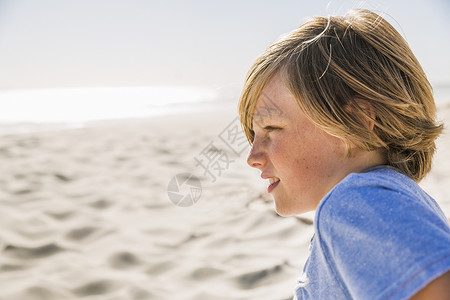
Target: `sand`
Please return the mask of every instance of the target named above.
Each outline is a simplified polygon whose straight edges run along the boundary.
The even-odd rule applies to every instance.
[[[309,242],[313,234],[312,214],[287,218],[279,217],[273,210],[273,205],[265,190],[266,183],[259,178],[259,172],[248,167],[244,161],[248,148],[237,154],[223,140],[237,116],[234,104],[229,103],[215,109],[189,114],[92,124],[88,128],[0,136],[0,272],[0,299],[16,300],[39,299],[153,299],[202,300],[241,299],[276,300],[291,299],[296,281],[307,258]],[[445,157],[450,149],[450,137],[447,133],[439,139],[434,169],[422,186],[437,199],[446,214],[450,217],[450,161]],[[188,173],[198,177],[202,185],[200,198],[193,206],[183,207],[172,204],[167,192],[168,184],[179,173]],[[195,161],[207,157],[201,153],[221,158],[228,166],[219,172],[213,169],[216,181]],[[440,118],[450,119],[450,108],[441,108]],[[214,145],[216,151],[205,151]]]

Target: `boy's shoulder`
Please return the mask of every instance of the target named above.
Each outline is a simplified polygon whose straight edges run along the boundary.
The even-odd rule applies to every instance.
[[[392,167],[386,166],[379,166],[360,173],[353,173],[349,175],[331,190],[322,200],[319,204],[316,214],[316,222],[318,223],[333,219],[338,219],[359,220],[371,217],[383,220],[389,219],[391,221],[398,220],[398,215],[414,217],[417,213],[435,215],[442,219],[446,219],[445,216],[434,199],[421,189],[419,185],[411,179]]]
[[[324,197],[318,207],[315,218],[315,236],[313,242],[313,261],[323,273],[331,273],[332,282],[338,277],[343,286],[359,299],[383,299],[388,298],[395,293],[400,298],[408,298],[420,289],[420,284],[427,282],[449,269],[450,229],[448,221],[433,199],[428,195],[412,180],[391,168],[381,167],[348,176]]]

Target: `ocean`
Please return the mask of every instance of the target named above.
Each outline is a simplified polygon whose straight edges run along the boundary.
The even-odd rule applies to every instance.
[[[93,122],[135,118],[144,118],[197,111],[219,104],[224,101],[222,92],[218,89],[199,87],[161,86],[152,86],[148,87],[101,87],[27,90],[10,90],[0,91],[0,134],[13,133],[21,133],[69,128],[83,127]],[[238,99],[230,99],[236,102]]]
[[[142,118],[199,111],[232,102],[237,104],[239,94],[237,90],[231,91],[202,87],[162,86],[147,86],[143,87],[101,87],[22,90],[8,90],[0,91],[0,134],[21,133],[83,127],[97,121],[107,121],[123,119]],[[450,104],[450,85],[436,85],[433,90],[437,107]]]

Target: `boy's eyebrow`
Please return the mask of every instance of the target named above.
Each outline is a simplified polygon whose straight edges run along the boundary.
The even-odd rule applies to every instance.
[[[252,119],[255,120],[261,120],[265,121],[266,120],[280,120],[284,118],[280,115],[269,114],[265,114],[257,113],[259,114],[254,114]]]
[[[255,113],[253,116],[252,120],[252,124],[262,124],[259,126],[263,127],[262,123],[263,124],[267,123],[269,121],[281,121],[285,120],[282,116],[282,115],[273,114],[266,113],[268,114]]]
[[[265,106],[261,109],[255,109],[254,113],[253,114],[253,118],[272,118],[270,119],[277,118],[283,118],[284,113],[279,109]]]

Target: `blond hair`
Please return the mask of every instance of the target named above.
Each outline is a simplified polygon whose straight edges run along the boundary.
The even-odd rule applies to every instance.
[[[351,10],[345,17],[314,17],[270,46],[256,61],[249,71],[239,104],[239,113],[243,129],[251,145],[254,137],[252,121],[256,103],[266,83],[276,74],[281,74],[286,85],[297,100],[300,107],[313,123],[326,132],[342,139],[350,149],[350,144],[367,151],[380,150],[385,154],[387,164],[397,168],[412,179],[419,181],[430,171],[432,158],[435,151],[435,140],[444,128],[435,122],[436,109],[431,87],[422,68],[404,39],[386,20],[371,11],[363,9]],[[374,127],[367,126],[367,118],[373,119]]]

